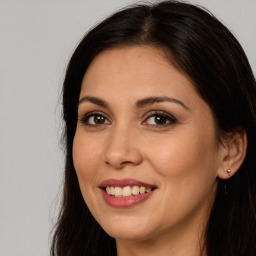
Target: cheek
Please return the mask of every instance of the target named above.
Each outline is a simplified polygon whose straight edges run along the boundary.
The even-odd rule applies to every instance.
[[[93,213],[95,213],[97,206],[95,206],[96,199],[95,196],[95,188],[97,188],[97,178],[99,174],[96,171],[98,168],[100,156],[100,152],[97,144],[93,143],[89,137],[83,135],[78,131],[75,135],[73,143],[73,161],[75,169],[77,175],[80,188],[82,194],[86,204]]]
[[[100,153],[99,149],[98,144],[92,143],[90,137],[82,136],[79,131],[75,134],[75,135],[73,143],[73,160],[75,168],[76,171],[78,175],[82,175],[89,176],[91,171],[92,172],[94,171],[93,170],[99,161],[99,157]]]
[[[154,166],[154,169],[158,171],[160,175],[167,177],[169,176],[173,178],[178,177],[184,175],[188,176],[193,175],[200,177],[200,175],[205,175],[207,170],[213,170],[217,168],[217,156],[215,146],[215,140],[213,132],[200,132],[199,134],[200,129],[196,129],[195,132],[189,132],[175,133],[167,138],[161,140],[151,141],[151,144],[155,146],[153,147],[149,145],[145,147],[147,149],[148,161],[150,161],[152,166]]]
[[[193,211],[198,209],[205,205],[205,207],[210,209],[216,190],[216,175],[218,163],[217,155],[215,149],[215,141],[214,137],[209,136],[207,140],[202,140],[200,135],[194,133],[181,136],[176,135],[165,140],[161,143],[153,143],[157,146],[148,150],[147,155],[151,165],[156,173],[159,175],[161,181],[162,197],[161,203],[159,203],[159,214],[165,217],[165,223],[175,222],[177,220],[188,217]],[[172,213],[172,215],[166,213]]]
[[[97,182],[96,184],[98,174],[99,173],[95,171],[98,170],[100,155],[100,151],[97,143],[93,143],[90,138],[91,137],[84,136],[78,131],[75,135],[73,143],[73,161],[75,169],[77,175],[80,188],[84,198],[87,204],[90,204],[89,199],[94,192],[93,188],[97,187]]]

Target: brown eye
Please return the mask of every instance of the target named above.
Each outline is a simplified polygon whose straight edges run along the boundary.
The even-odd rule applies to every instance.
[[[101,125],[110,124],[110,121],[103,115],[95,113],[97,114],[95,114],[91,113],[89,114],[84,117],[80,119],[81,122],[89,126],[94,126]]]
[[[167,121],[168,121],[166,117],[162,116],[155,116],[154,119],[155,124],[159,125],[163,125],[167,123]]]
[[[143,122],[144,124],[157,127],[166,126],[173,124],[176,122],[176,119],[172,116],[170,114],[164,113],[155,113],[147,117],[147,119]]]
[[[106,119],[105,117],[99,115],[95,115],[93,118],[94,123],[97,124],[104,124]]]

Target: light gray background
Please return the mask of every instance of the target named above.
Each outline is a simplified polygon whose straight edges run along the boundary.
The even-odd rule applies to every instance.
[[[12,0],[0,0],[0,145],[0,256],[37,256],[49,255],[50,233],[58,211],[64,159],[59,142],[61,131],[61,106],[60,97],[61,87],[67,62],[74,48],[87,29],[107,15],[127,4],[138,2],[130,0],[69,0],[56,1],[50,0],[38,1]],[[196,0],[191,2],[200,4],[206,7],[228,26],[238,38],[248,56],[254,72],[256,71],[256,53],[255,49],[256,41],[256,0]]]

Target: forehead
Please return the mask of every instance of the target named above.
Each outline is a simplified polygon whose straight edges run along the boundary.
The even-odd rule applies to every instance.
[[[154,65],[149,65],[155,63],[163,65],[169,66],[170,64],[166,57],[166,53],[162,49],[151,46],[145,45],[139,45],[137,46],[128,46],[112,48],[106,50],[102,52],[94,58],[87,71],[88,71],[98,65],[105,60],[109,60],[107,68],[116,68],[117,66],[122,67],[124,64],[130,68],[135,65],[143,63],[144,65],[140,68],[149,68]]]
[[[86,80],[90,79],[97,80],[104,76],[106,78],[116,79],[120,76],[126,74],[126,78],[135,79],[140,75],[146,79],[149,75],[155,76],[159,70],[170,69],[171,66],[164,53],[159,49],[148,46],[129,46],[131,47],[115,48],[110,49],[104,51],[97,56],[92,62],[89,66],[85,74],[85,78]],[[100,76],[95,77],[95,74],[100,75]]]
[[[85,95],[103,97],[110,100],[115,96],[128,99],[128,97],[133,98],[138,98],[152,96],[167,96],[181,98],[189,104],[193,104],[193,100],[198,100],[199,97],[196,92],[193,85],[189,79],[175,68],[171,63],[163,50],[149,46],[129,46],[131,47],[115,48],[104,51],[97,56],[91,63],[86,72],[82,84],[81,93],[80,97]],[[195,97],[191,97],[193,93]]]

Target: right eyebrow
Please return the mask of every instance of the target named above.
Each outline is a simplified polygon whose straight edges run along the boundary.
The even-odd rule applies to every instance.
[[[179,100],[174,98],[170,98],[166,96],[162,97],[150,97],[139,100],[136,103],[137,108],[141,108],[147,105],[152,105],[156,103],[164,102],[168,102],[175,103],[180,105],[187,110],[189,110],[189,109],[183,102]]]
[[[90,96],[85,96],[83,97],[79,100],[78,105],[84,102],[90,102],[94,104],[98,105],[102,107],[109,108],[109,104],[105,101],[99,98]]]

